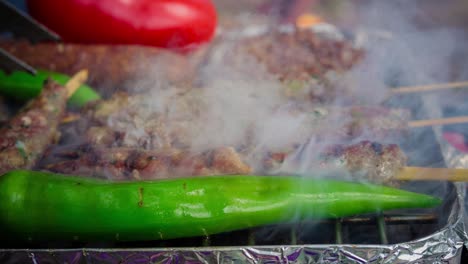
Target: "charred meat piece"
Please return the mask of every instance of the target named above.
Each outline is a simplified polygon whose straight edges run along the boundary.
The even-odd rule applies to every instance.
[[[106,177],[115,180],[167,178],[172,177],[204,175],[239,174],[247,174],[251,172],[251,168],[243,162],[239,154],[233,148],[225,147],[197,154],[172,149],[161,151],[149,151],[140,149],[128,148],[92,148],[79,152],[76,159],[68,160],[43,166],[43,168],[54,172],[68,174],[77,174],[87,176],[91,176]]]
[[[0,175],[10,170],[22,168],[27,169],[32,168],[45,150],[48,145],[51,144],[58,135],[57,129],[60,118],[63,115],[67,99],[67,92],[65,88],[53,82],[49,81],[45,86],[41,94],[36,98],[32,100],[4,126],[0,130]]]
[[[90,85],[97,89],[104,95],[109,95],[117,88],[121,88],[123,83],[127,81],[133,81],[151,72],[151,69],[161,73],[164,78],[171,82],[189,82],[193,76],[194,70],[186,57],[156,48],[137,46],[99,45],[61,44],[49,43],[31,44],[27,42],[9,41],[0,41],[0,48],[4,49],[23,61],[36,68],[58,72],[71,75],[82,69],[88,69],[90,74],[89,79]],[[155,70],[156,65],[161,65]]]

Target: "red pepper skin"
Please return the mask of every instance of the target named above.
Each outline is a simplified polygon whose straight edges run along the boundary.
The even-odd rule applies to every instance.
[[[217,20],[215,7],[210,0],[82,0],[27,0],[29,13],[36,19],[57,33],[67,42],[95,44],[136,44],[178,49],[194,46],[208,41],[212,38],[215,31]]]

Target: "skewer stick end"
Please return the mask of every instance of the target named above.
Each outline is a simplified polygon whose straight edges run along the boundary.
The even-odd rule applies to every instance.
[[[404,167],[400,172],[395,178],[396,180],[413,181],[419,180],[440,181],[467,182],[468,182],[468,169],[439,168],[434,168],[412,167]]]
[[[84,70],[81,70],[71,77],[69,81],[65,84],[65,88],[67,91],[67,96],[68,98],[72,96],[81,85],[87,81],[88,77],[88,70],[86,69],[82,69]]]

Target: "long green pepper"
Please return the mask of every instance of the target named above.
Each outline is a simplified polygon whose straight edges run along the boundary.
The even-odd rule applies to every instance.
[[[69,76],[54,72],[38,70],[35,76],[26,72],[18,71],[8,74],[0,70],[0,93],[18,100],[25,101],[36,97],[42,90],[44,83],[49,77],[61,85],[65,85],[70,78]],[[81,85],[73,95],[69,98],[68,103],[73,106],[80,107],[89,102],[100,99],[100,95],[87,85]]]
[[[439,204],[440,200],[434,197],[382,186],[287,176],[248,176],[244,175],[214,176],[135,182],[112,182],[96,179],[20,170],[10,172],[0,177],[0,225],[3,230],[1,235],[33,241],[44,240],[110,240],[131,241],[154,240],[206,235],[270,224],[293,221],[309,218],[334,218],[399,208],[413,208],[432,207]]]

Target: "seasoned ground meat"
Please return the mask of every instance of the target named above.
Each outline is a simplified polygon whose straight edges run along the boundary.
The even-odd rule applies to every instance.
[[[398,146],[393,144],[384,145],[374,142],[364,141],[344,149],[338,154],[344,159],[346,167],[351,173],[364,173],[365,179],[377,183],[390,183],[394,180],[394,176],[406,165],[407,158],[403,152]]]
[[[94,176],[111,178],[115,180],[136,179],[150,179],[204,175],[243,174],[249,174],[252,170],[242,159],[238,153],[232,148],[228,147],[225,147],[201,153],[193,153],[172,149],[156,151],[150,151],[132,148],[93,148],[76,151],[73,156],[70,152],[65,155],[71,159],[59,162],[43,165],[42,168],[55,172],[69,174],[78,174],[86,176]]]
[[[322,78],[327,71],[344,71],[349,69],[361,59],[363,55],[363,51],[353,48],[348,42],[328,39],[319,36],[311,30],[303,29],[296,29],[292,32],[285,32],[275,31],[255,37],[248,38],[241,42],[242,48],[266,65],[269,71],[277,75],[281,81],[292,80],[309,80],[311,77],[316,78]]]
[[[146,105],[147,100],[142,95],[130,96],[125,93],[115,93],[110,99],[97,102],[89,106],[84,110],[83,118],[89,122],[89,129],[86,133],[90,143],[97,143],[112,146],[141,147],[147,149],[152,149],[172,147],[189,147],[191,142],[190,130],[204,125],[202,120],[206,120],[204,112],[203,100],[199,101],[196,94],[186,93],[183,97],[179,96],[166,102],[166,104],[179,111],[168,114],[163,105],[159,108]],[[392,109],[374,106],[326,107],[315,107],[309,104],[303,107],[297,106],[286,108],[279,105],[277,109],[272,109],[271,117],[280,116],[284,119],[304,118],[301,127],[296,129],[303,132],[297,133],[292,142],[300,144],[308,137],[312,135],[317,137],[353,139],[358,138],[368,138],[374,140],[380,140],[386,138],[398,137],[407,133],[407,123],[410,118],[410,112],[404,109]]]
[[[318,106],[309,102],[325,102],[334,100],[341,88],[333,82],[340,74],[347,71],[361,60],[363,53],[347,42],[323,38],[312,31],[296,29],[290,32],[276,31],[253,37],[247,37],[237,42],[233,53],[235,57],[247,56],[254,64],[264,66],[261,70],[275,86],[279,94],[262,114],[265,119],[242,119],[240,125],[229,120],[211,130],[202,129],[223,119],[224,108],[218,110],[215,115],[208,115],[212,101],[204,100],[212,83],[219,83],[209,78],[212,82],[196,80],[200,88],[188,83],[195,79],[196,71],[210,75],[216,72],[198,68],[199,64],[193,65],[191,56],[182,56],[152,48],[143,47],[60,44],[45,44],[31,45],[24,42],[0,42],[0,46],[36,67],[70,74],[79,69],[86,68],[90,70],[91,84],[102,90],[109,98],[90,104],[83,109],[78,120],[62,126],[63,137],[60,145],[50,149],[50,155],[61,154],[55,159],[45,158],[39,168],[62,173],[104,177],[120,180],[129,179],[149,179],[197,175],[228,174],[269,173],[280,167],[293,155],[297,155],[301,145],[311,137],[321,140],[335,139],[339,142],[353,142],[364,139],[380,140],[406,131],[409,113],[404,110],[379,107],[333,106]],[[392,183],[391,177],[407,162],[403,153],[396,145],[382,145],[365,141],[357,144],[334,146],[319,154],[325,167],[340,164],[354,175],[365,174],[371,181],[381,183]],[[148,74],[155,63],[161,63],[157,70],[169,85],[159,87],[148,94],[130,95],[126,92],[115,92],[116,88],[125,87],[124,83],[133,81]],[[204,134],[216,133],[227,124],[228,130],[237,130],[242,126],[249,128],[236,135],[234,143],[215,140]],[[260,167],[248,158],[258,154],[262,163]],[[198,147],[194,147],[194,137],[204,137]],[[237,60],[244,71],[250,71],[251,67],[242,67],[243,58]],[[92,147],[75,149],[77,143]],[[265,98],[264,94],[256,95],[248,95],[254,98]],[[210,59],[198,58],[208,65]],[[262,138],[265,134],[274,135],[267,139]],[[59,153],[63,149],[68,150],[66,155]],[[276,141],[287,143],[274,146]],[[238,108],[230,114],[236,116]],[[233,72],[233,81],[238,77]],[[258,143],[268,142],[259,147]],[[225,104],[226,109],[233,106]],[[274,120],[283,120],[285,124]],[[196,131],[203,131],[200,136]],[[208,54],[214,50],[204,51]],[[264,148],[257,153],[258,148]]]
[[[396,184],[394,177],[406,164],[407,158],[403,151],[395,144],[381,144],[376,142],[365,141],[349,145],[334,145],[326,147],[322,153],[310,157],[317,160],[307,161],[302,157],[298,158],[297,155],[301,155],[301,149],[296,149],[286,153],[269,153],[264,160],[264,170],[269,171],[281,170],[281,166],[293,155],[293,160],[300,160],[305,163],[310,162],[314,164],[317,171],[322,171],[326,172],[333,171],[347,171],[355,180],[364,181],[368,181],[379,184],[394,185]]]
[[[338,75],[349,70],[351,67],[360,62],[364,55],[364,51],[354,48],[349,42],[329,39],[318,35],[310,29],[295,29],[290,32],[276,31],[272,31],[258,36],[252,37],[239,41],[239,50],[253,56],[258,62],[266,67],[268,71],[276,76],[285,86],[284,91],[285,95],[292,98],[306,98],[315,102],[332,102],[337,95],[343,96],[347,91],[337,90],[336,80]]]
[[[53,82],[48,82],[39,96],[31,101],[18,113],[0,129],[0,175],[10,170],[17,169],[28,169],[33,167],[42,155],[48,145],[52,143],[57,135],[57,129],[61,116],[63,115],[67,99],[67,92],[65,88]]]

